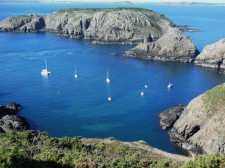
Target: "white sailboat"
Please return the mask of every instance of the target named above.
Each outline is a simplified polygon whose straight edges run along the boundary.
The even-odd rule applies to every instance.
[[[139,94],[142,96],[144,96],[144,92],[143,91]]]
[[[77,78],[78,78],[77,72],[76,71],[76,67],[75,69],[75,73],[74,77]]]
[[[108,101],[111,102],[112,100],[111,96],[110,95],[110,90],[109,92]]]
[[[45,57],[45,70],[44,68],[41,72],[42,75],[47,76],[51,74],[50,70],[49,72],[47,66],[47,61]]]
[[[111,82],[109,78],[108,69],[107,70],[106,83],[110,84],[109,83]]]
[[[148,85],[145,84],[145,88],[148,88]]]

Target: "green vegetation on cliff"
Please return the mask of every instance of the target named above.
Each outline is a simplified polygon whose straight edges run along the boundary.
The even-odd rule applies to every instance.
[[[183,167],[184,168],[224,168],[225,166],[225,155],[213,154],[209,155],[200,155],[198,156],[192,161],[187,162]]]
[[[221,110],[224,111],[225,109],[225,103],[224,105],[225,99],[225,85],[223,84],[220,85],[216,87],[211,90],[207,91],[203,96],[203,100],[206,107],[206,112],[210,114],[213,114],[215,112],[220,112]]]
[[[58,138],[54,138],[50,137],[45,133],[35,133],[32,131],[28,131],[19,134],[11,132],[3,134],[4,133],[0,134],[0,168],[12,167],[19,168],[33,167],[37,168],[56,167],[66,167],[70,168],[75,167],[130,167],[151,167],[160,168],[169,167],[174,168],[179,167],[179,163],[166,158],[158,154],[155,154],[151,152],[146,150],[140,149],[126,145],[121,142],[114,140],[83,139],[79,137],[70,138],[68,137]]]
[[[70,137],[56,138],[50,137],[47,133],[43,133],[31,131],[27,131],[22,133],[9,132],[7,133],[0,133],[0,168],[28,168],[32,167],[39,168],[67,168],[100,167],[104,168],[108,167],[127,168],[141,168],[145,167],[156,168],[176,168],[180,167],[187,168],[221,168],[225,166],[225,156],[216,154],[212,155],[199,155],[193,160],[188,161],[185,163],[169,159],[157,153],[155,153],[150,150],[144,149],[130,143],[125,143],[112,139],[107,139],[103,140],[97,139],[84,139],[80,137],[68,138]]]

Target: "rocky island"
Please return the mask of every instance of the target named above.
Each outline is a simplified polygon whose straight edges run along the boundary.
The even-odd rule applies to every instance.
[[[162,15],[146,9],[132,8],[113,8],[111,9],[67,9],[56,12],[46,16],[33,15],[27,16],[10,17],[0,22],[0,31],[5,32],[9,31],[20,32],[53,32],[61,36],[71,38],[79,38],[88,39],[97,44],[128,44],[139,45],[131,50],[126,52],[126,55],[132,57],[136,57],[144,59],[148,59],[172,61],[192,62],[199,52],[189,38],[183,35],[169,19]]]

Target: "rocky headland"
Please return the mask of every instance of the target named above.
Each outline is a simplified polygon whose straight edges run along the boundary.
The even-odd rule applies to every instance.
[[[33,15],[27,16],[10,17],[0,22],[0,31],[5,32],[9,31],[20,32],[54,32],[61,36],[71,38],[78,38],[89,39],[95,44],[130,44],[137,45],[134,49],[127,51],[125,55],[145,59],[150,59],[168,61],[173,61],[192,62],[199,52],[189,38],[183,35],[169,19],[164,16],[149,10],[134,8],[113,8],[111,9],[67,9],[56,12],[46,16]]]
[[[153,42],[148,42],[146,41],[137,45],[136,47],[126,52],[126,55],[132,57],[136,57],[148,60],[172,61],[189,62],[193,62],[195,58],[198,54],[199,52],[189,38],[183,35],[180,30],[176,28],[170,27],[159,39]]]
[[[225,60],[224,62],[225,56],[225,39],[222,39],[217,42],[213,44],[205,46],[202,52],[197,56],[195,61],[195,65],[206,67],[215,68],[221,70],[221,72],[224,72],[225,70]]]
[[[169,132],[170,140],[175,143],[179,146],[189,151],[191,155],[200,154],[206,154],[219,153],[224,154],[225,152],[225,118],[225,83],[212,89],[193,99],[184,110],[180,116],[175,122],[172,128]],[[169,114],[167,120],[171,118]]]

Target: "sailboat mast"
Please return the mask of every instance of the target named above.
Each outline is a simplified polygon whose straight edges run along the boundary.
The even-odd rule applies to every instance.
[[[108,75],[108,68],[107,71],[107,78],[109,78]]]
[[[45,61],[46,69],[47,71],[47,61],[45,57]]]

